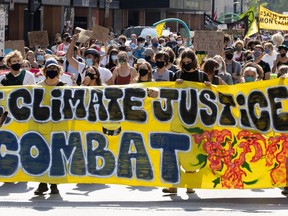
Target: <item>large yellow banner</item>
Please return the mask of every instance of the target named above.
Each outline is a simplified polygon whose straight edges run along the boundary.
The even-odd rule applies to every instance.
[[[282,187],[287,185],[288,127],[288,81],[284,79],[275,79],[231,86],[212,86],[208,87],[201,83],[185,82],[181,85],[173,82],[165,82],[106,87],[54,87],[30,86],[2,87],[0,93],[0,114],[7,110],[8,116],[0,131],[0,181],[7,182],[31,181],[57,183],[86,183],[119,184],[145,186],[167,186],[220,189],[225,188],[261,188]]]
[[[273,12],[267,9],[260,5],[259,8],[259,28],[262,29],[281,30],[288,30],[288,16],[286,15],[281,14]]]

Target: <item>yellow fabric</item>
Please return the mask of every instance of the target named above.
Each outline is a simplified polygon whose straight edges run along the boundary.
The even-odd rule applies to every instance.
[[[271,11],[262,6],[260,6],[259,9],[259,28],[262,29],[281,30],[288,30],[288,16]]]
[[[183,187],[221,189],[232,188],[262,188],[283,187],[287,185],[288,129],[288,79],[274,79],[272,80],[226,86],[207,86],[203,83],[187,82],[180,84],[172,82],[143,83],[124,86],[100,87],[56,87],[28,86],[2,87],[0,93],[0,111],[8,110],[8,118],[0,130],[0,182],[25,182],[29,181],[59,183],[89,183],[168,187]],[[120,129],[118,134],[111,136],[102,134],[103,126],[111,130]],[[147,97],[147,88],[158,91],[158,97],[154,98]],[[96,120],[91,120],[93,108],[96,113]]]

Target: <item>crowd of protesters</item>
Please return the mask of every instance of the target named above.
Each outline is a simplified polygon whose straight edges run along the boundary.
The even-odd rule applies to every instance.
[[[123,85],[144,82],[175,81],[180,84],[185,80],[204,83],[208,85],[230,85],[249,82],[255,82],[280,77],[286,77],[288,70],[288,34],[279,31],[267,36],[262,35],[243,39],[241,35],[225,35],[223,51],[217,55],[201,59],[196,58],[198,51],[194,49],[193,44],[188,48],[187,43],[187,38],[172,33],[167,37],[152,37],[148,34],[145,38],[132,34],[129,40],[123,34],[116,38],[110,38],[107,42],[103,43],[93,39],[83,44],[78,43],[79,34],[70,35],[69,33],[57,34],[51,48],[43,47],[26,48],[24,56],[17,50],[11,52],[4,57],[0,57],[0,69],[8,71],[0,76],[0,85],[4,86],[11,85],[31,85],[35,84],[49,86],[61,86],[65,85],[84,86]],[[41,183],[34,194],[41,194],[48,190],[47,184]],[[164,188],[163,193],[176,193],[178,188]],[[59,193],[56,185],[51,184],[51,193]],[[193,188],[187,188],[187,193],[194,193]],[[286,188],[281,193],[288,194]],[[153,93],[148,91],[148,96]]]

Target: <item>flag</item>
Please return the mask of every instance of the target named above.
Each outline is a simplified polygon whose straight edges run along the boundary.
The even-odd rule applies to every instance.
[[[240,15],[240,19],[244,18],[246,15],[248,18],[248,27],[252,25],[253,20],[254,22],[255,16],[255,10],[254,6],[253,6],[249,8],[249,10],[241,14]]]
[[[158,37],[161,37],[162,35],[163,30],[166,23],[167,22],[164,22],[159,24],[155,27],[156,29],[156,30]]]
[[[256,19],[254,19],[245,36],[245,38],[247,38],[252,35],[258,32],[259,31]]]

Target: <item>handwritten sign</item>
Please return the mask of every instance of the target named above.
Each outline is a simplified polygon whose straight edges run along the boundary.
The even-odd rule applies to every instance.
[[[79,37],[78,42],[83,43],[85,43],[92,38],[93,34],[93,31],[86,30],[79,27],[76,27],[75,30],[75,32],[79,33]]]
[[[5,49],[18,50],[22,53],[23,56],[25,54],[25,50],[24,48],[25,44],[24,40],[8,40],[10,41],[5,41]]]
[[[209,31],[201,30],[197,30],[195,31],[194,42],[194,46],[197,51],[204,51],[206,52],[208,56],[213,57],[214,55],[218,55],[222,53],[224,45],[224,33],[219,31]]]
[[[31,31],[33,32],[28,32],[28,36],[29,44],[30,47],[34,47],[38,45],[38,46],[43,47],[47,47],[49,44],[48,34],[47,31]]]
[[[94,26],[93,27],[93,38],[94,38],[99,41],[104,43],[105,42],[106,42],[109,37],[109,32],[111,31],[107,28],[97,25],[96,25]]]

